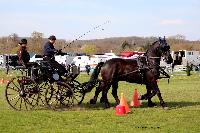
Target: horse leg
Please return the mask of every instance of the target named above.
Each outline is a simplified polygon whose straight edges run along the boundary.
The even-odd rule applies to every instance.
[[[105,90],[109,90],[111,85],[111,83],[109,82],[103,82],[102,86],[100,86],[104,89],[102,89],[102,97],[100,99],[100,103],[103,103],[107,102],[107,98],[106,100],[107,97],[107,93],[105,98],[105,95],[103,91]]]
[[[140,100],[147,100],[148,98],[148,94],[147,93],[138,98]]]
[[[156,104],[152,102],[151,98],[150,98],[146,98],[148,99],[148,107],[152,107],[156,106]],[[148,95],[151,95],[151,90],[152,92],[151,86],[147,85],[146,84],[147,91],[147,97],[148,97]]]
[[[143,95],[138,99],[141,100],[148,100],[148,106],[151,107],[155,106],[156,104],[152,102],[151,97],[150,97],[152,89],[150,85],[146,85],[147,93]]]
[[[107,97],[107,95],[108,91],[110,87],[111,86],[107,87],[103,90],[102,91],[102,96],[105,106],[105,108],[109,108],[110,106],[110,104]]]
[[[104,83],[100,82],[98,87],[96,87],[95,95],[92,100],[91,98],[90,100],[90,104],[96,104],[97,99],[99,94],[102,90],[102,86],[103,88],[102,84]]]
[[[110,106],[110,105],[107,98],[107,93],[110,88],[111,84],[110,82],[103,82],[102,87],[103,88],[102,91],[102,96],[100,100],[100,102],[105,104],[105,108],[109,108]]]
[[[160,105],[165,109],[167,109],[167,106],[164,101],[161,95],[159,88],[158,89],[157,95],[160,101]]]
[[[157,83],[155,83],[151,85],[152,90],[153,89],[152,93],[148,96],[148,99],[150,99],[157,94],[158,97],[160,101],[160,105],[164,108],[167,107],[162,97],[159,89]]]
[[[142,100],[147,100],[148,99],[148,95],[151,93],[151,89],[148,84],[147,86],[146,84],[147,93],[146,93],[137,99]]]
[[[117,105],[118,104],[120,103],[120,101],[117,94],[118,85],[118,81],[114,81],[116,82],[113,82],[112,87],[112,94],[115,99]]]

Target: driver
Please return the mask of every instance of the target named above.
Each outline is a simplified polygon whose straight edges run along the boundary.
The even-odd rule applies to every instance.
[[[59,74],[58,72],[58,74],[61,76],[68,76],[68,72],[63,65],[60,64],[56,61],[55,60],[54,54],[57,53],[61,53],[61,50],[58,50],[54,48],[54,46],[56,43],[55,44],[56,40],[56,37],[53,35],[52,35],[47,39],[49,40],[45,43],[43,51],[43,59],[44,61],[48,61],[53,68],[54,69],[58,69]]]

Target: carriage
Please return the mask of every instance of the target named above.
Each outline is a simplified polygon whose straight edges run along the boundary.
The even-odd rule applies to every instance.
[[[25,66],[15,66],[14,69],[17,70],[21,72],[20,76],[17,76],[11,79],[8,83],[6,87],[5,93],[6,99],[10,106],[16,110],[31,110],[35,108],[36,106],[41,105],[47,105],[50,109],[57,110],[63,110],[65,109],[81,103],[83,100],[85,93],[84,86],[76,80],[74,79],[79,75],[80,71],[80,68],[74,65],[69,65],[67,68],[69,72],[69,74],[67,77],[63,77],[59,75],[58,76],[58,71],[57,69],[53,69],[47,61],[46,61],[41,60],[34,63],[29,63]]]
[[[161,67],[160,62],[162,56],[167,63],[172,63],[173,61],[170,52],[170,47],[164,37],[163,39],[161,38],[151,44],[144,57],[138,58],[136,60],[115,58],[109,60],[105,62],[100,62],[95,68],[91,76],[89,81],[84,83],[80,83],[74,79],[80,74],[80,68],[72,65],[68,67],[71,73],[67,78],[63,78],[62,76],[58,75],[58,70],[52,69],[48,62],[40,61],[36,64],[30,65],[30,67],[20,68],[15,69],[19,69],[23,72],[25,71],[27,75],[13,78],[8,84],[6,88],[6,98],[8,102],[14,109],[19,110],[31,110],[40,103],[39,101],[44,104],[48,105],[49,108],[55,110],[61,110],[67,107],[71,107],[82,102],[86,93],[89,92],[96,86],[95,96],[90,100],[90,104],[95,104],[97,100],[99,93],[102,92],[102,96],[100,102],[104,103],[106,108],[111,106],[110,105],[107,97],[107,93],[112,85],[112,94],[117,104],[119,103],[119,99],[117,94],[118,82],[121,81],[126,81],[132,83],[145,84],[146,86],[147,93],[143,95],[138,99],[143,100],[148,100],[148,106],[152,107],[156,105],[150,100],[153,96],[157,95],[160,101],[160,105],[165,109],[167,106],[164,101],[162,97],[157,83],[157,79],[164,78],[171,78]],[[38,71],[37,76],[33,77],[29,74],[30,72],[34,73]],[[98,80],[98,76],[101,73],[102,80]],[[161,78],[160,74],[165,75]]]

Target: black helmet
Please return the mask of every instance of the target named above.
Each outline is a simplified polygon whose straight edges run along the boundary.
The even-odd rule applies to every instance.
[[[56,37],[53,35],[52,35],[47,39],[52,40],[56,40]]]
[[[27,44],[27,39],[20,39],[22,40],[18,43],[21,45],[22,44]]]

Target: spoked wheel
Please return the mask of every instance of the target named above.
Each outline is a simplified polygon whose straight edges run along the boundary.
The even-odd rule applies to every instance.
[[[18,111],[24,110],[26,111],[31,110],[37,105],[39,97],[39,92],[37,86],[37,85],[31,78],[24,76],[20,76],[22,77],[17,77],[10,80],[6,87],[5,93],[6,99],[10,106],[16,110],[20,110]]]
[[[82,87],[81,88],[81,83],[77,82],[79,81],[74,80],[70,82],[70,86],[72,87],[74,94],[74,99],[75,97],[74,102],[74,104],[81,104],[84,99],[85,94]]]
[[[74,93],[71,87],[67,84],[63,82],[57,81],[59,82],[53,82],[46,91],[45,95],[45,99],[46,103],[50,109],[52,109],[56,111],[62,111],[68,108],[73,106],[74,104]]]
[[[46,105],[45,96],[46,90],[50,85],[50,83],[48,82],[43,82],[39,84],[38,83],[38,88],[40,95],[38,102],[38,105],[41,107],[45,107]]]

